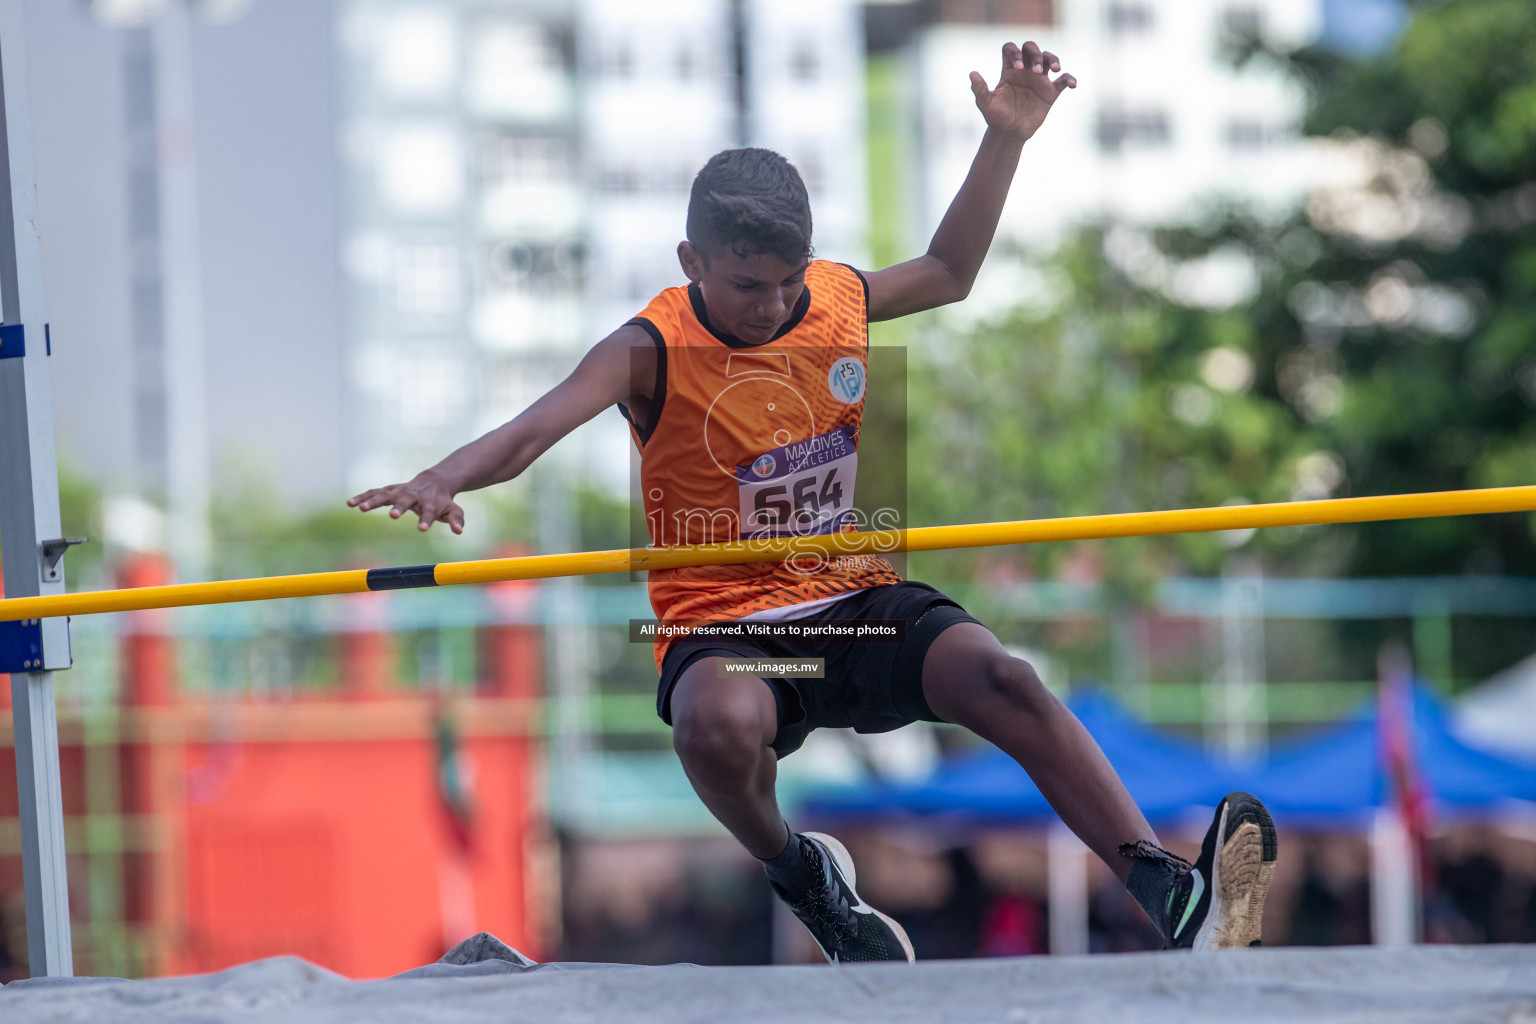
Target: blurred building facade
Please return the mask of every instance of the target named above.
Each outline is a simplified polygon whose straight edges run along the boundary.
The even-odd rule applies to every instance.
[[[1062,56],[1063,69],[1074,73],[1081,83],[1033,142],[1005,215],[1006,234],[1025,244],[1048,242],[1065,226],[1093,215],[1146,224],[1185,218],[1214,198],[1238,199],[1274,208],[1296,203],[1308,183],[1306,150],[1297,130],[1304,97],[1299,85],[1262,61],[1233,67],[1232,50],[1255,38],[1288,48],[1313,40],[1321,29],[1321,3],[1274,0],[1017,0],[1009,3],[940,0],[919,5],[920,23],[910,39],[917,73],[924,158],[923,217],[925,229],[936,226],[974,154],[983,129],[965,80],[972,68],[996,81],[997,52],[1004,38],[1032,38]]]
[[[920,253],[968,166],[982,129],[965,77],[974,68],[994,77],[1003,38],[1039,38],[1082,80],[1027,151],[999,232],[1003,240],[1046,249],[1069,223],[1099,214],[1143,224],[1185,215],[1220,195],[1280,206],[1301,194],[1310,158],[1293,131],[1302,95],[1261,60],[1234,71],[1222,46],[1256,33],[1282,46],[1312,38],[1325,27],[1321,0],[907,0],[866,4],[848,0],[667,0],[642,7],[613,0],[331,0],[324,4],[264,0],[219,21],[194,18],[189,35],[198,236],[187,250],[199,269],[210,480],[241,460],[262,465],[288,497],[308,502],[406,475],[520,410],[567,371],[586,347],[635,313],[655,291],[682,280],[675,259],[692,173],[715,150],[748,142],[778,148],[800,167],[811,189],[820,255],[865,264],[873,234],[901,225],[881,260]],[[155,336],[134,326],[145,305],[130,283],[143,206],[130,191],[130,176],[166,175],[130,151],[124,64],[136,30],[94,21],[107,7],[28,3],[37,82],[40,201],[61,388],[83,400],[59,405],[61,448],[108,487],[134,489],[128,467],[160,421],[135,410],[127,392],[163,386],[136,352]],[[587,476],[622,488],[629,460],[621,421],[608,416],[551,454]],[[870,115],[898,119],[905,145],[869,158]],[[871,97],[868,54],[896,65],[890,110]],[[962,314],[1018,298],[986,275]],[[96,126],[90,155],[61,126],[83,119]],[[872,185],[884,176],[902,179],[888,195]],[[180,363],[178,389],[197,376]]]
[[[470,0],[430,6],[373,0],[348,0],[338,5],[338,112],[344,200],[340,229],[346,300],[347,476],[354,488],[405,477],[469,438],[512,417],[569,372],[583,350],[637,313],[655,292],[684,281],[676,258],[692,176],[713,153],[739,144],[760,144],[782,151],[804,171],[818,217],[818,249],[833,258],[858,261],[867,224],[862,153],[863,100],[862,25],[859,4],[714,0],[635,5],[614,0],[572,0],[564,3]],[[628,482],[627,438],[614,419],[580,431],[558,457],[566,470],[621,491]]]
[[[1224,200],[1279,214],[1299,202],[1314,174],[1312,153],[1298,132],[1305,96],[1300,86],[1262,57],[1237,67],[1233,55],[1254,40],[1285,49],[1314,41],[1324,28],[1320,0],[921,0],[913,3],[870,4],[872,44],[898,56],[912,76],[906,94],[916,123],[907,146],[916,152],[916,179],[897,191],[915,197],[904,233],[909,247],[922,245],[941,219],[972,160],[984,129],[967,84],[968,72],[977,70],[996,84],[1002,42],[1032,39],[1061,57],[1062,69],[1076,75],[1080,87],[1064,96],[1048,122],[1027,147],[999,227],[998,242],[1038,253],[1053,249],[1066,229],[1090,219],[1146,226],[1188,220]],[[1018,300],[995,250],[965,314],[977,315]],[[1243,298],[1244,268],[1215,267],[1190,285],[1206,303],[1223,304]]]

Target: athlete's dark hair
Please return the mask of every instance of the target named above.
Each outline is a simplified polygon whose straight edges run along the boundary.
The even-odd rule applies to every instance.
[[[812,221],[807,190],[797,170],[780,154],[763,148],[742,148],[723,151],[712,157],[695,177],[691,190],[686,223],[687,237],[706,262],[712,253],[728,247],[740,257],[768,253],[794,265],[808,259],[811,253]]]

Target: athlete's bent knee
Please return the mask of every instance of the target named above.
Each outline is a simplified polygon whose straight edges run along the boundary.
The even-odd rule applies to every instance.
[[[735,696],[728,697],[722,695],[689,702],[674,711],[673,746],[683,763],[717,773],[748,770],[766,743],[761,713],[755,702]]]

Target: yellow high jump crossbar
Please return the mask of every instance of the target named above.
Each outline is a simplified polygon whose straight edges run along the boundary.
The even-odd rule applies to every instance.
[[[479,560],[365,570],[352,570],[7,599],[0,600],[1,621],[453,585],[587,575],[704,565],[780,561],[795,557],[872,554],[1309,525],[1527,511],[1536,511],[1536,485],[1117,514],[794,537],[687,546],[644,548]]]

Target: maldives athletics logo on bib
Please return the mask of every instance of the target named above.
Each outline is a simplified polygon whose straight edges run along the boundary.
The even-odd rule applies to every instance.
[[[776,468],[776,459],[770,454],[764,454],[752,463],[752,470],[757,477],[765,478],[773,474]]]
[[[866,390],[867,376],[863,362],[854,357],[843,357],[834,362],[828,374],[828,389],[833,397],[847,404],[855,404],[863,398]]]

